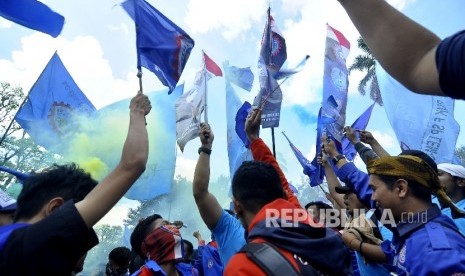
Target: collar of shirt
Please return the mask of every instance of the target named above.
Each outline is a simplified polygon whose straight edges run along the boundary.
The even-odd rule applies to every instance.
[[[437,205],[433,204],[433,206],[424,211],[423,211],[410,215],[397,225],[397,231],[400,238],[401,238],[414,231],[430,221],[441,215],[441,211]]]

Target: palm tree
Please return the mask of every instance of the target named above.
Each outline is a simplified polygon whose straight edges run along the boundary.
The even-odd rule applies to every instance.
[[[362,72],[366,71],[366,74],[360,82],[358,88],[361,95],[365,95],[367,88],[370,92],[370,98],[381,106],[383,105],[383,103],[380,92],[376,75],[376,66],[375,59],[372,54],[370,50],[361,36],[357,39],[358,47],[365,53],[356,57],[355,58],[354,62],[348,69],[349,73],[354,70],[362,71]]]

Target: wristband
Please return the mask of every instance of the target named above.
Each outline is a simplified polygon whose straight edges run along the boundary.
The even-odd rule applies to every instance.
[[[359,247],[359,252],[362,256],[363,255],[362,252],[362,244],[365,242],[361,241]]]
[[[336,156],[337,157],[332,158],[333,164],[335,165],[341,160],[345,158],[345,155],[340,154]]]
[[[208,155],[210,155],[212,150],[205,147],[200,147],[198,150],[198,154],[200,154],[202,152]]]

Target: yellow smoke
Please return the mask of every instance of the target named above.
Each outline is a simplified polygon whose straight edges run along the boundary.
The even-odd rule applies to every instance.
[[[80,160],[76,161],[79,166],[87,172],[91,174],[92,178],[99,180],[104,179],[102,178],[108,174],[108,169],[107,165],[98,158],[96,157],[91,157],[85,160]]]

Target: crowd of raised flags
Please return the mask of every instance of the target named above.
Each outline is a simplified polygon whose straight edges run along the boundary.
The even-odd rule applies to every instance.
[[[163,128],[163,133],[149,131],[160,153],[152,156],[148,164],[149,168],[127,194],[128,198],[142,200],[150,199],[169,192],[174,174],[176,142],[182,152],[187,142],[198,136],[200,122],[208,120],[207,111],[208,80],[215,76],[225,76],[228,157],[231,176],[244,160],[250,160],[251,156],[243,128],[246,116],[252,107],[262,107],[262,128],[279,128],[282,94],[279,80],[285,80],[302,69],[309,55],[293,69],[282,68],[287,58],[286,41],[277,27],[269,9],[263,35],[258,65],[259,90],[252,105],[248,102],[242,103],[232,84],[246,91],[251,91],[254,78],[251,68],[240,68],[223,63],[223,71],[204,51],[202,65],[196,75],[193,86],[184,93],[184,85],[177,85],[195,41],[173,22],[144,0],[127,0],[121,5],[135,22],[136,36],[137,66],[142,90],[142,66],[154,73],[168,90],[168,94],[158,92],[148,93],[155,110],[147,119],[149,127],[151,121],[157,121],[157,128]],[[94,117],[95,108],[76,84],[56,53],[55,53],[31,89],[25,101],[14,118],[38,145],[60,153],[59,145],[67,146],[65,142],[78,128],[76,117],[84,115]],[[400,144],[411,149],[423,150],[438,162],[453,162],[455,145],[459,130],[453,115],[454,103],[452,99],[433,96],[424,96],[404,91],[400,100],[399,94],[387,93],[382,94],[386,112]],[[357,152],[344,136],[343,129],[345,125],[348,87],[348,74],[346,61],[350,48],[350,43],[341,32],[327,25],[322,104],[318,117],[316,141],[316,156],[310,162],[283,132],[312,186],[322,184],[325,172],[315,160],[321,152],[320,139],[323,133],[333,139],[349,160],[353,160]],[[54,37],[58,36],[63,25],[64,18],[39,2],[23,0],[9,1],[0,3],[0,15],[19,24],[49,34]],[[374,102],[351,126],[362,131],[367,125],[374,107]],[[394,82],[378,65],[377,70],[380,87],[382,92],[386,82]],[[421,109],[409,110],[405,103],[420,100],[430,103]],[[98,113],[108,112],[117,106],[128,104],[125,100],[98,111]],[[24,17],[20,10],[27,8],[38,17]],[[399,90],[405,90],[398,84],[392,84]],[[154,180],[159,184],[150,185]]]

